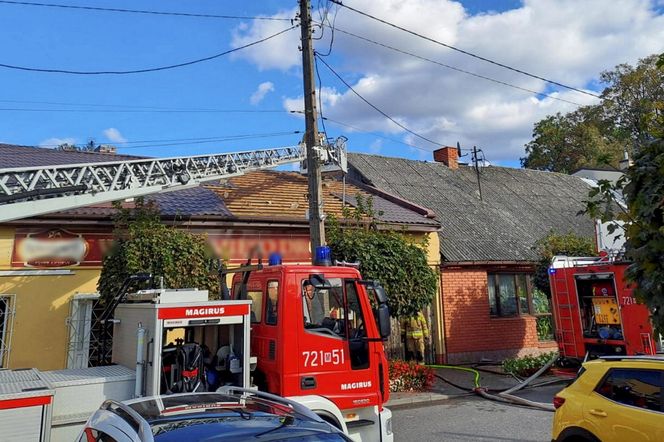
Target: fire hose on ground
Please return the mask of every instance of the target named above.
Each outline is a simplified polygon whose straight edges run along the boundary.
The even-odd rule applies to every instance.
[[[556,360],[557,356],[554,357],[531,376],[514,386],[505,390],[497,390],[495,394],[489,392],[489,389],[480,385],[480,374],[478,370],[471,368],[449,365],[427,365],[428,367],[438,369],[450,369],[468,372],[474,374],[474,388],[463,387],[437,374],[435,376],[445,382],[456,388],[474,393],[484,398],[500,402],[530,407],[552,412],[555,410],[552,404],[543,403],[529,400],[511,394],[527,387],[536,379],[548,370]],[[533,384],[532,387],[548,385],[561,382],[557,379],[553,381],[548,381],[538,384]]]

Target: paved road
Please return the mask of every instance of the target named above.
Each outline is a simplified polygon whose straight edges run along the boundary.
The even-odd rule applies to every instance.
[[[422,403],[415,406],[393,408],[393,425],[396,442],[421,441],[467,442],[472,441],[482,442],[495,441],[551,441],[551,433],[552,413],[528,408],[507,405],[483,399],[473,395],[461,397],[438,403]],[[557,386],[548,386],[522,393],[521,396],[533,400],[550,402],[552,397],[561,388]]]

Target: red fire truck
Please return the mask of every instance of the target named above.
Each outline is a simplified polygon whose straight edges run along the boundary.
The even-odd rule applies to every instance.
[[[390,333],[390,322],[386,295],[380,286],[369,281],[363,281],[357,269],[351,267],[302,265],[292,266],[280,265],[278,257],[272,256],[270,266],[247,266],[235,269],[231,297],[237,300],[252,299],[251,355],[257,357],[257,365],[253,374],[254,382],[260,390],[291,398],[306,405],[331,423],[359,440],[386,440],[391,433],[388,409],[382,407],[389,398],[388,365],[382,342]]]
[[[653,331],[647,307],[637,301],[633,294],[633,287],[625,279],[625,272],[629,263],[608,260],[600,257],[585,258],[561,256],[555,256],[549,269],[553,316],[555,320],[556,338],[561,356],[569,360],[581,360],[587,357],[595,357],[603,355],[639,355],[655,353]]]

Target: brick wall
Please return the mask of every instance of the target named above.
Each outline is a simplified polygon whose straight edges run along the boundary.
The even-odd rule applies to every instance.
[[[447,362],[454,363],[478,361],[483,358],[498,360],[508,357],[554,350],[556,347],[555,343],[540,343],[537,337],[535,317],[525,316],[510,318],[490,318],[487,285],[487,271],[479,269],[443,269],[441,273],[441,282]]]

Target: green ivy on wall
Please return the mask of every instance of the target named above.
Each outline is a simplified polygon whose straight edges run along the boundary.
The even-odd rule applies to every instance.
[[[426,240],[419,242],[410,239],[401,232],[378,230],[371,198],[364,198],[359,194],[355,196],[356,204],[354,208],[344,208],[345,224],[342,226],[338,219],[330,216],[327,223],[328,241],[335,259],[348,262],[359,262],[359,269],[364,279],[378,280],[386,290],[391,315],[396,318],[413,316],[431,303],[437,291],[438,279],[437,274],[427,263]]]
[[[119,205],[115,220],[114,243],[109,253],[104,257],[102,270],[98,285],[98,289],[103,299],[107,300],[116,295],[124,280],[130,275],[143,272],[149,272],[156,278],[163,277],[163,283],[165,288],[196,288],[209,290],[212,299],[219,294],[219,282],[216,270],[217,260],[204,235],[197,235],[162,223],[157,210],[154,206],[139,199],[136,203],[134,209],[122,209]]]

